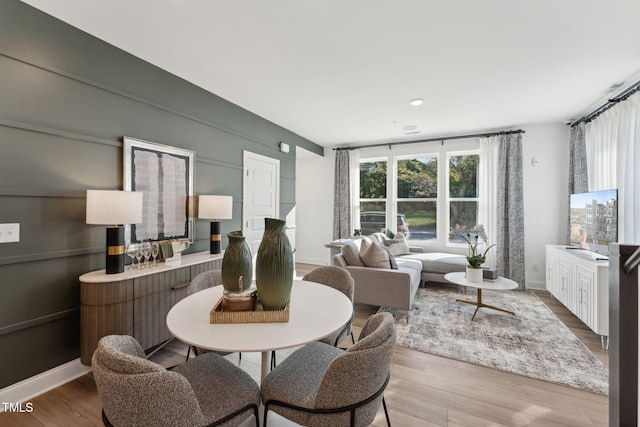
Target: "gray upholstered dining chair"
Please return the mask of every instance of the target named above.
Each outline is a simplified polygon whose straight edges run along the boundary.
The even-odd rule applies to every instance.
[[[393,317],[390,313],[383,312],[373,315],[365,322],[358,342],[345,350],[320,342],[309,343],[295,352],[283,361],[264,378],[261,388],[262,400],[265,406],[263,420],[266,427],[268,411],[272,411],[292,421],[306,426],[319,427],[339,425],[362,426],[369,425],[374,419],[382,402],[388,426],[391,426],[383,393],[390,379],[390,360],[396,335]]]
[[[189,296],[195,293],[214,286],[222,285],[222,275],[221,270],[217,269],[218,270],[211,270],[200,273],[193,278],[187,287],[187,292]],[[194,353],[197,356],[209,352],[213,352],[210,350],[190,345],[187,354],[186,359],[189,360],[192,348]],[[222,352],[212,351],[215,353],[223,355],[231,354],[228,352]],[[242,357],[241,353],[239,353],[240,360]]]
[[[142,348],[133,337],[125,335],[111,335],[101,338],[92,358],[93,375],[103,404],[102,418],[105,426],[236,426],[253,415],[259,427],[258,408],[260,401],[259,387],[249,375],[229,361],[214,353],[206,353],[169,370],[147,359]]]
[[[349,272],[343,268],[335,266],[323,266],[315,269],[304,276],[302,280],[312,281],[326,285],[338,290],[347,296],[353,304],[354,298],[354,281]],[[332,345],[337,346],[340,341],[349,334],[351,335],[352,344],[355,344],[352,328],[353,316],[344,328],[324,338],[319,341]]]
[[[211,270],[203,272],[195,276],[191,281],[187,288],[188,295],[191,295],[195,293],[214,286],[222,285],[222,273],[220,269],[215,270]]]
[[[302,280],[311,281],[329,286],[341,292],[347,296],[353,304],[354,298],[354,282],[349,272],[343,268],[335,266],[323,266],[315,269],[303,276]],[[353,345],[355,341],[352,330],[353,314],[348,323],[341,329],[320,340],[322,342],[335,346],[345,337],[350,334]],[[271,364],[271,370],[277,365],[275,351],[272,351]]]

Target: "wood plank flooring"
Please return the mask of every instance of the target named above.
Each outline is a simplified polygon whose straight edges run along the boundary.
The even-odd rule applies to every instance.
[[[396,346],[392,359],[392,376],[385,395],[393,427],[434,426],[608,426],[608,397],[543,381],[415,351]],[[34,410],[30,413],[0,413],[0,425],[5,427],[56,426],[101,426],[101,403],[92,376],[89,374],[31,400]],[[608,367],[608,353],[601,348],[598,336],[545,291],[535,291],[550,308],[593,352]],[[154,355],[153,359],[165,366],[171,366],[184,360],[187,346],[174,340],[170,345]],[[236,353],[228,356],[258,380],[260,373],[260,354],[243,353],[241,361]],[[369,316],[377,311],[377,307],[356,304],[356,316],[354,322],[354,333],[357,338],[362,325]],[[297,272],[300,276],[318,266],[297,263]],[[387,424],[381,408],[373,424],[382,427]],[[279,361],[284,359],[292,350],[277,352]]]

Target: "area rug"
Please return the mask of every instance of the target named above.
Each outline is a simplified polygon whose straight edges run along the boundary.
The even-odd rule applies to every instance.
[[[483,291],[483,302],[515,312],[513,315],[480,307],[474,321],[470,321],[476,306],[456,302],[456,299],[475,300],[475,292],[470,289],[467,296],[457,286],[431,283],[425,288],[419,289],[407,323],[405,311],[384,307],[379,310],[392,313],[395,319],[398,345],[428,353],[569,386],[606,395],[608,394],[608,370],[593,354],[550,310],[532,291]]]

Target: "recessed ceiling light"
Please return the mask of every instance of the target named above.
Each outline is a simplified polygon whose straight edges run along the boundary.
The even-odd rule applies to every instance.
[[[408,125],[401,128],[405,131],[411,131],[417,129],[417,126],[415,125]]]
[[[410,101],[410,105],[414,106],[418,106],[422,104],[423,104],[424,100],[421,98],[415,98]]]

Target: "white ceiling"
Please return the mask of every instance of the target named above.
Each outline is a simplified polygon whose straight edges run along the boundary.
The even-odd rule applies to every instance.
[[[617,82],[629,85],[640,78],[640,0],[631,0],[329,0],[23,0],[44,11],[323,146],[394,141],[516,128],[539,123],[560,123],[580,116],[618,92],[608,89]],[[424,105],[415,108],[408,104],[412,98],[424,98]],[[416,125],[419,134],[406,135],[402,127]]]

